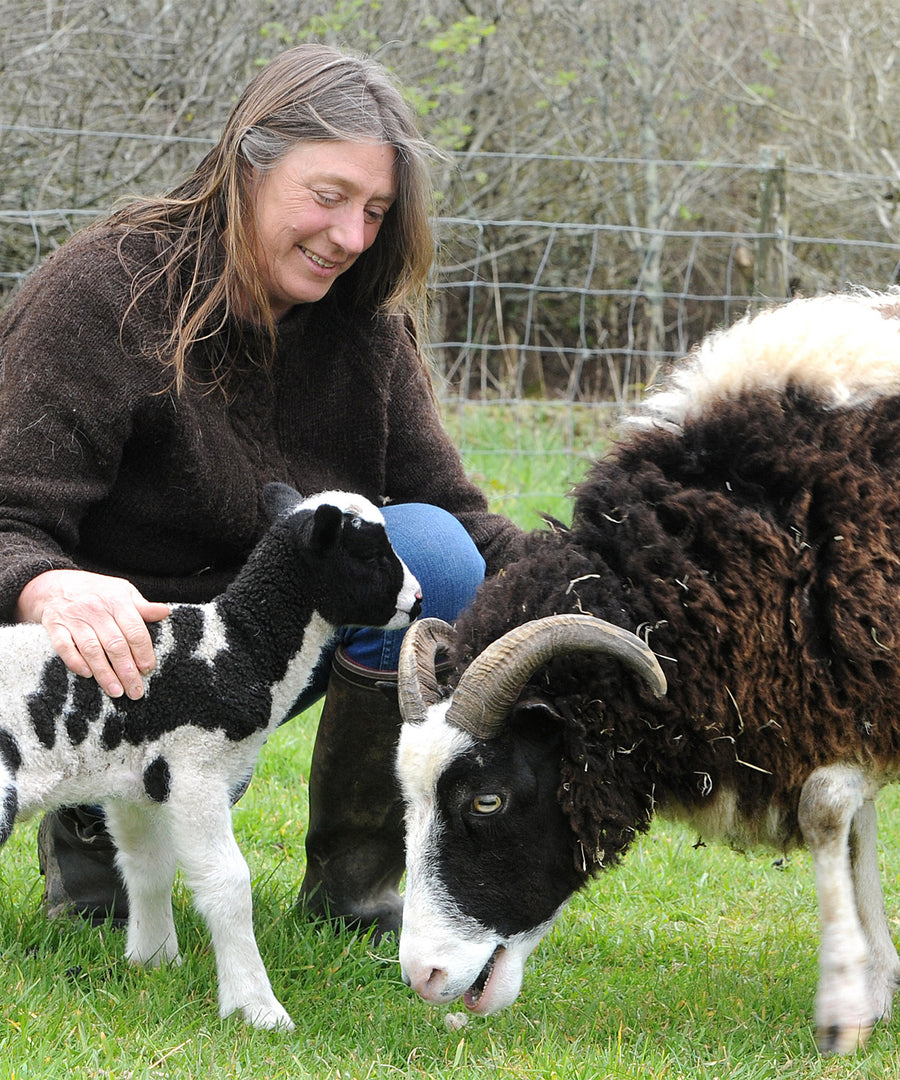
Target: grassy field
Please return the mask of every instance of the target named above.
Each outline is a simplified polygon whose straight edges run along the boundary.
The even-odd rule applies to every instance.
[[[697,837],[677,826],[658,823],[635,846],[621,867],[600,878],[576,898],[529,964],[522,995],[506,1012],[450,1030],[446,1008],[432,1008],[415,999],[400,981],[395,942],[380,945],[303,921],[293,913],[293,899],[302,874],[307,772],[317,716],[312,711],[278,731],[270,741],[253,784],[234,812],[238,838],[254,875],[258,941],[277,993],[298,1025],[291,1035],[258,1032],[216,1016],[214,964],[206,932],[180,888],[175,903],[184,961],[180,968],[145,972],[124,965],[122,932],[64,921],[49,924],[41,914],[34,821],[19,826],[0,860],[0,957],[4,982],[0,1012],[0,1078],[111,1078],[244,1078],[256,1080],[408,1077],[687,1080],[752,1080],[819,1077],[839,1079],[900,1077],[900,1030],[877,1029],[867,1050],[847,1059],[821,1059],[816,1052],[810,1023],[815,985],[817,933],[811,865],[805,852],[784,861],[767,852],[740,854],[715,845],[696,847]],[[585,443],[571,442],[571,418],[519,416],[511,433],[498,415],[481,411],[474,417],[452,418],[472,472],[481,474],[496,506],[528,525],[540,507],[565,518],[566,504],[541,495],[561,491],[583,472]],[[888,909],[900,915],[900,799],[888,791],[882,805],[882,848]],[[592,446],[603,445],[592,416],[584,428]],[[505,439],[508,453],[492,453]]]
[[[469,403],[445,408],[445,422],[462,454],[469,473],[486,493],[494,510],[511,518],[525,528],[540,526],[542,513],[548,513],[566,521],[570,520],[570,504],[567,493],[572,484],[582,479],[591,458],[603,451],[617,418],[607,406],[581,406],[558,402],[525,402],[503,407]]]

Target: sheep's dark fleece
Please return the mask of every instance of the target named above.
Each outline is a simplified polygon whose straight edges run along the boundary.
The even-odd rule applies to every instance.
[[[781,811],[784,845],[798,840],[797,803],[802,782],[816,766],[853,754],[882,765],[900,760],[900,671],[896,625],[900,590],[900,397],[881,399],[864,408],[824,411],[804,389],[792,386],[784,396],[747,393],[716,405],[678,432],[655,427],[639,430],[596,465],[577,489],[572,527],[533,539],[537,551],[483,586],[474,606],[457,621],[457,659],[464,661],[520,623],[556,612],[585,611],[642,633],[659,657],[670,685],[666,697],[649,705],[647,692],[611,677],[612,661],[561,657],[536,675],[535,690],[549,689],[565,729],[564,797],[576,837],[575,862],[597,847],[596,822],[622,819],[622,792],[643,812],[626,815],[619,833],[601,838],[598,865],[618,857],[655,809],[709,803],[711,783],[735,791],[740,818],[753,822],[774,802]],[[615,686],[615,725],[605,725],[604,687]]]
[[[900,774],[900,636],[895,628],[900,594],[900,294],[856,294],[795,301],[706,340],[575,490],[572,526],[555,522],[531,535],[524,557],[484,586],[456,624],[450,655],[461,673],[490,645],[515,628],[560,613],[586,613],[633,632],[653,649],[669,687],[658,699],[640,678],[606,655],[560,655],[531,671],[508,717],[504,740],[533,739],[536,710],[553,731],[560,758],[557,798],[569,826],[570,871],[555,876],[564,892],[620,858],[656,812],[680,817],[740,847],[761,843],[784,849],[806,841],[815,855],[843,828],[835,865],[851,864],[858,913],[875,972],[870,986],[845,936],[823,953],[817,1017],[822,1048],[844,1051],[864,1040],[877,1016],[888,1014],[900,967],[888,934],[874,859],[874,792]],[[515,935],[498,909],[489,921],[453,867],[465,862],[473,880],[489,865],[489,845],[453,856],[451,789],[476,790],[492,742],[425,731],[427,724],[407,723],[398,763],[409,806],[409,881],[401,959],[413,986],[432,1001],[465,988],[440,958],[478,946],[491,957],[466,1003],[484,1013],[513,999],[515,976],[490,1006],[478,1004]],[[424,788],[411,775],[432,752],[429,780],[444,825],[440,849],[425,821]],[[555,915],[548,903],[517,934],[532,949]],[[515,908],[517,885],[495,881],[483,887],[494,906]],[[509,820],[492,826],[495,835],[516,833],[509,797]],[[859,791],[859,808],[845,809],[843,789]],[[436,718],[447,702],[431,701],[427,714]],[[833,871],[822,859],[816,880]]]

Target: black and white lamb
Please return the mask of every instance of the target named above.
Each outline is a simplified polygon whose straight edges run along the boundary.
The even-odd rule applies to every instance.
[[[654,813],[676,816],[741,847],[760,843],[784,850],[805,842],[812,854],[821,927],[816,1025],[822,1051],[850,1052],[890,1013],[900,967],[886,919],[876,851],[875,796],[900,770],[900,293],[839,295],[793,301],[707,338],[576,490],[573,523],[532,533],[529,554],[484,586],[454,629],[427,619],[406,637],[400,677],[405,718],[397,765],[407,804],[407,889],[400,952],[404,977],[426,1001],[447,1002],[461,995],[474,1012],[491,1013],[517,997],[526,959],[570,896],[597,870],[617,862]],[[458,685],[449,697],[436,685],[434,653],[444,648],[455,661]]]
[[[390,546],[380,511],[360,495],[329,491],[304,500],[284,484],[266,486],[263,499],[271,523],[237,578],[220,597],[205,605],[173,604],[170,617],[151,626],[158,662],[139,700],[106,698],[95,681],[74,676],[52,649],[41,625],[0,627],[0,845],[8,839],[16,818],[64,805],[102,803],[115,844],[129,902],[126,955],[131,962],[149,966],[179,959],[170,895],[178,865],[212,936],[218,971],[220,1016],[239,1010],[248,1022],[260,1028],[293,1028],[290,1017],[274,995],[253,932],[250,875],[232,832],[231,801],[251,774],[262,745],[299,698],[338,625],[366,625],[405,628],[421,611],[418,583]]]

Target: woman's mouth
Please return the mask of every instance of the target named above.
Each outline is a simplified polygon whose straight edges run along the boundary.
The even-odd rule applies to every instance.
[[[323,269],[328,270],[334,269],[338,263],[332,261],[328,261],[301,245],[298,245],[302,253],[317,266]]]

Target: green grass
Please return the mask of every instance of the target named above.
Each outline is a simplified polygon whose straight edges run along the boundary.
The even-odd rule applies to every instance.
[[[146,972],[124,965],[122,932],[65,921],[48,923],[41,913],[34,821],[18,827],[0,859],[0,967],[5,981],[0,1008],[0,1079],[69,1077],[123,1080],[239,1077],[257,1080],[417,1077],[678,1080],[765,1080],[780,1078],[879,1078],[900,1076],[900,1030],[877,1029],[867,1050],[847,1059],[820,1059],[810,1025],[816,976],[817,929],[811,865],[804,852],[779,865],[771,853],[739,854],[720,846],[694,847],[696,838],[682,827],[658,822],[635,846],[621,867],[601,877],[575,899],[529,964],[521,997],[510,1009],[451,1032],[444,1022],[450,1009],[426,1006],[401,984],[395,942],[373,947],[367,939],[333,933],[294,915],[293,900],[303,872],[308,766],[317,719],[313,711],[279,730],[268,744],[252,786],[235,811],[236,834],[254,875],[257,935],[273,984],[298,1026],[290,1035],[256,1031],[216,1015],[214,962],[205,930],[179,887],[175,904],[184,960],[182,967]],[[600,441],[590,422],[579,432],[552,410],[514,418],[479,407],[461,434],[467,461],[493,478],[491,501],[527,524],[538,507],[566,517],[565,502],[544,502],[582,474],[587,444]],[[881,838],[888,910],[900,914],[900,791],[883,796]],[[491,440],[519,454],[493,455]]]
[[[601,453],[607,446],[616,418],[615,412],[603,405],[574,405],[563,402],[523,402],[507,406],[469,402],[447,404],[444,409],[444,421],[461,452],[469,474],[486,493],[493,509],[508,516],[526,528],[538,527],[543,512],[568,522],[571,517],[571,504],[566,494],[574,483],[582,479],[591,458]]]

